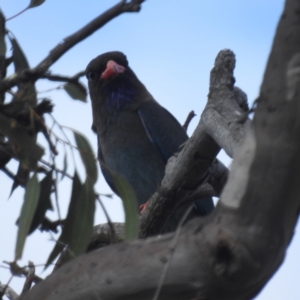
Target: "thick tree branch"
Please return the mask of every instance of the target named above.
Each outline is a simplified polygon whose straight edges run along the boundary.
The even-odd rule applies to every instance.
[[[248,118],[247,111],[248,111],[247,96],[242,90],[237,87],[234,87],[233,91],[222,87],[217,83],[210,86],[210,93],[213,93],[216,88],[219,92],[218,97],[209,97],[207,105],[202,115],[201,120],[206,132],[221,146],[230,157],[234,157],[234,152],[244,139],[246,130],[251,126],[251,122]],[[211,74],[211,80],[213,80],[219,74]],[[229,63],[224,60],[224,64]]]
[[[24,83],[30,81],[35,81],[43,74],[62,56],[69,50],[74,46],[89,36],[102,27],[110,21],[121,14],[127,12],[136,12],[140,11],[142,2],[145,0],[132,0],[128,2],[123,0],[96,18],[79,30],[71,35],[63,39],[64,40],[51,50],[48,56],[39,63],[35,68],[31,69],[24,70],[15,74],[3,80],[0,80],[0,93],[8,90],[15,86],[20,82]]]
[[[173,156],[168,162],[166,169],[165,176],[160,186],[156,192],[151,198],[148,206],[142,218],[140,230],[140,237],[146,237],[152,235],[159,234],[169,216],[172,214],[176,207],[184,202],[190,202],[197,199],[195,191],[210,178],[209,169],[212,163],[223,145],[229,146],[231,150],[236,148],[238,143],[235,141],[241,142],[242,136],[245,132],[243,123],[236,121],[236,115],[243,116],[245,113],[237,102],[235,95],[233,71],[235,66],[235,58],[233,53],[229,50],[223,50],[217,56],[214,67],[211,72],[210,85],[210,91],[207,104],[202,114],[201,119],[196,129],[191,137],[186,143],[177,157]],[[209,126],[213,126],[217,142],[211,138]],[[218,185],[216,190],[220,192],[223,186]],[[218,183],[212,178],[210,183]],[[229,125],[232,130],[228,130]],[[219,182],[226,182],[223,180]]]

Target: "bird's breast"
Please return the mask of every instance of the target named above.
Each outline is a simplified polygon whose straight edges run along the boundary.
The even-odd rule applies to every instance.
[[[165,164],[161,155],[157,149],[149,139],[141,121],[136,111],[123,111],[114,121],[110,123],[105,130],[97,129],[100,134],[99,141],[105,162],[108,168],[114,172],[124,177],[133,187],[140,203],[145,203],[154,192],[158,186],[164,175]]]

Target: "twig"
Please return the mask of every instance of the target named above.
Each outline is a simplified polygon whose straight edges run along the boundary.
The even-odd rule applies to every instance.
[[[51,231],[55,233],[57,233],[58,232],[57,227],[59,226],[63,226],[65,222],[65,220],[61,219],[56,221],[52,221],[46,217],[45,217],[42,222],[39,229],[41,230],[39,231]]]
[[[191,121],[196,115],[194,111],[192,110],[188,115],[185,122],[182,127],[183,127],[186,132]]]
[[[108,225],[110,229],[111,236],[110,237],[111,242],[113,245],[116,241],[115,235],[115,231],[114,226],[106,209],[101,199],[99,193],[98,195],[97,193],[96,198],[98,201],[106,217]]]
[[[8,177],[14,181],[17,181],[17,177],[6,167],[0,169],[8,176]]]
[[[55,171],[62,174],[64,173],[66,177],[67,177],[72,180],[73,180],[73,176],[69,175],[71,174],[66,173],[62,170],[56,167],[54,169],[54,165],[42,159],[40,159],[39,162],[42,163]]]
[[[31,69],[24,70],[18,73],[14,76],[10,77],[0,81],[0,93],[10,89],[15,86],[20,82],[36,81],[43,74],[48,70],[51,65],[52,65],[69,50],[77,44],[89,36],[102,27],[110,21],[121,14],[127,12],[139,12],[142,4],[145,0],[132,0],[129,2],[122,0],[114,6],[109,9],[90,22],[82,28],[76,32],[62,40],[64,41],[60,43],[50,51],[48,56],[41,61],[35,68]]]
[[[56,207],[58,215],[58,219],[60,220],[62,219],[61,216],[60,208],[59,204],[58,195],[57,185],[57,181],[55,179],[55,182],[53,186],[54,186],[54,192]]]
[[[59,75],[53,75],[50,73],[46,73],[41,75],[40,78],[47,79],[51,81],[66,82],[70,83],[74,83],[74,84],[78,83],[78,79],[83,76],[85,75],[85,71],[82,71],[71,77]]]
[[[8,18],[6,18],[5,22],[6,20],[6,22],[20,15],[26,11],[27,11],[29,7],[27,7],[18,13]]]
[[[10,300],[18,300],[19,296],[10,286],[7,285],[9,284],[2,284],[0,281],[0,292],[1,300],[3,295],[4,295]]]
[[[11,272],[13,276],[20,276],[22,275],[27,276],[28,274],[27,266],[23,267],[21,267],[15,262],[2,261],[4,262],[2,263],[9,265],[10,271]],[[33,280],[34,283],[38,283],[42,281],[43,281],[43,279],[36,275],[35,275],[33,279]]]
[[[24,284],[23,289],[21,293],[21,295],[22,295],[29,290],[30,290],[32,284],[34,279],[35,273],[35,266],[33,262],[32,261],[28,261],[28,272],[26,278],[26,280]]]
[[[169,259],[166,264],[161,275],[155,294],[152,300],[157,300],[158,298],[165,279],[174,255],[176,248],[176,247],[178,240],[179,234],[183,225],[186,220],[188,216],[191,212],[193,208],[193,205],[191,205],[185,212],[185,213],[180,221],[180,222],[177,228],[174,236],[172,242],[170,250],[170,255]]]

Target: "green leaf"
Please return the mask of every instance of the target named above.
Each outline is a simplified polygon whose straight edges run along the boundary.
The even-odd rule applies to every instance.
[[[15,179],[12,186],[10,196],[9,196],[10,198],[16,188],[21,185],[21,186],[25,186],[28,180],[30,173],[29,169],[28,169],[27,165],[22,162],[20,162],[19,165],[17,172],[15,176]],[[23,160],[24,162],[24,159]]]
[[[82,188],[82,184],[80,180],[76,171],[75,172],[73,179],[72,191],[71,198],[69,206],[68,213],[66,220],[67,220],[65,224],[64,225],[63,230],[56,244],[48,258],[45,267],[46,268],[51,264],[63,249],[67,241],[67,237],[71,234],[70,231],[72,230],[73,216],[74,218],[76,212],[75,205],[78,201],[79,196]]]
[[[25,55],[17,40],[15,38],[11,37],[10,36],[10,40],[13,48],[13,60],[16,72],[26,69],[29,69],[29,64]]]
[[[85,86],[79,82],[77,83],[66,83],[63,87],[64,89],[72,99],[77,100],[79,100],[83,102],[87,102],[87,92]]]
[[[56,258],[63,248],[62,244],[64,245],[68,245],[68,249],[67,253],[60,262],[62,264],[71,259],[85,252],[90,241],[92,234],[94,220],[95,204],[95,194],[92,183],[88,178],[84,184],[81,184],[80,179],[75,171],[71,199],[66,220],[64,224],[63,230],[58,242],[55,246],[46,264],[46,267]]]
[[[92,234],[93,230],[95,207],[95,194],[92,182],[87,178],[86,182],[83,184],[78,201],[74,206],[75,213],[72,217],[72,233],[68,237],[68,241],[69,249],[77,256],[85,252],[90,241]]]
[[[82,160],[86,170],[87,175],[94,184],[97,181],[98,175],[97,163],[94,156],[92,148],[89,143],[85,136],[78,132],[74,130],[73,131],[74,135],[76,144],[79,150],[81,157]]]
[[[65,152],[64,156],[63,165],[63,169],[61,177],[60,181],[61,179],[62,181],[65,176],[67,171],[68,165],[67,159],[67,155]]]
[[[41,190],[39,198],[38,203],[32,222],[29,230],[28,235],[32,233],[42,222],[46,213],[47,210],[53,210],[50,197],[51,193],[52,184],[53,182],[52,175],[53,171],[51,169],[51,171],[47,173],[47,174],[40,183]]]
[[[35,85],[30,82],[24,83],[20,82],[18,85],[18,90],[16,94],[14,96],[13,101],[26,101],[27,103],[31,105],[35,105],[37,102],[36,92]],[[9,37],[12,45],[13,51],[13,61],[15,68],[15,72],[19,72],[25,69],[29,69],[30,67],[26,57],[24,53],[17,40],[13,37]]]
[[[35,173],[29,180],[26,186],[26,189],[24,197],[24,202],[22,207],[20,216],[19,221],[19,225],[15,253],[15,261],[21,258],[27,235],[37,206],[40,193],[40,185],[37,178],[37,176]]]
[[[44,3],[46,1],[44,0],[31,0],[29,5],[28,8],[31,8],[36,7]]]
[[[138,211],[137,207],[138,207],[136,196],[134,191],[130,184],[126,180],[120,176],[112,173],[113,178],[114,180],[114,184],[122,201],[124,209],[125,215],[125,239],[126,241],[137,239],[138,235],[139,220]]]
[[[5,17],[1,9],[0,10],[0,55],[4,56],[5,58],[6,51],[5,34],[6,34],[5,23]]]
[[[34,137],[29,135],[26,130],[21,127],[15,120],[8,118],[0,112],[0,133],[9,139],[9,143],[13,144],[16,156],[22,161],[22,163],[32,170],[35,170],[37,162],[42,156],[44,153],[44,149],[37,145]]]

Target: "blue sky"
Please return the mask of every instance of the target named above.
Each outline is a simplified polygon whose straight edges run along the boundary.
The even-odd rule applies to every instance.
[[[262,78],[275,31],[284,4],[283,0],[254,0],[250,1],[230,0],[226,1],[218,0],[201,1],[197,0],[180,1],[168,0],[149,0],[144,3],[140,13],[125,14],[112,21],[90,37],[72,49],[50,68],[54,74],[72,75],[84,69],[91,59],[104,52],[114,50],[121,50],[127,55],[131,67],[157,100],[170,111],[182,123],[191,109],[195,110],[197,116],[190,125],[189,134],[194,130],[206,102],[208,92],[209,72],[213,66],[215,57],[221,49],[229,48],[235,52],[237,60],[235,73],[236,85],[245,91],[251,104],[258,95]],[[52,0],[48,0],[41,6],[30,10],[7,23],[7,27],[16,37],[26,54],[31,66],[35,66],[48,54],[49,50],[116,2],[111,0]],[[295,299],[300,298],[300,288],[298,282],[300,277],[299,264],[300,235],[296,229],[295,237],[289,249],[284,264],[256,299],[262,300],[271,299],[288,299]],[[90,140],[96,151],[96,137],[90,130],[92,121],[90,103],[85,104],[77,101],[72,101],[62,89],[39,94],[51,98],[55,105],[54,116],[60,124],[74,128],[84,133]],[[11,182],[0,172],[0,181],[2,192],[0,199],[1,238],[5,243],[0,250],[0,260],[12,260],[13,256],[17,229],[14,225],[20,211],[22,189],[18,189],[8,201]],[[28,238],[21,264],[26,264],[28,260],[33,260],[37,265],[44,262],[53,245],[49,235],[37,232]],[[28,0],[0,0],[0,6],[7,18],[12,16],[28,5]],[[115,196],[113,200],[103,199],[113,220],[122,222],[123,216],[121,202]],[[69,195],[70,183],[66,182],[59,185],[59,194],[62,205],[62,215],[66,212]],[[99,192],[111,192],[101,176],[97,188]],[[40,81],[37,86],[40,92],[58,85]],[[0,268],[0,282],[6,282],[9,277],[9,271]],[[24,280],[14,279],[11,284],[19,292]],[[96,214],[96,223],[106,221],[99,208]],[[223,153],[220,158],[228,165],[230,161]],[[70,159],[70,174],[74,170]],[[49,213],[53,219],[58,216],[54,213]],[[15,170],[16,164],[12,163],[10,167]]]

